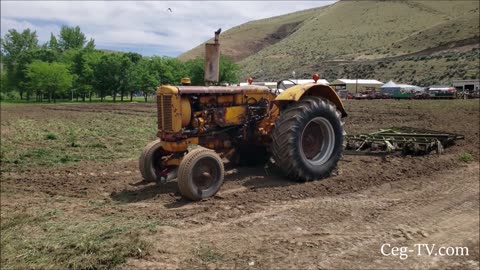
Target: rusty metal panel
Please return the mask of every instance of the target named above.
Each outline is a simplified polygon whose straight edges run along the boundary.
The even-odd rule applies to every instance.
[[[218,125],[222,127],[236,125],[244,124],[246,119],[246,106],[231,106],[233,107],[228,107],[222,108],[217,110],[214,116],[215,120],[215,121]]]
[[[179,152],[186,151],[188,147],[188,145],[194,144],[198,144],[199,142],[199,138],[197,137],[192,137],[187,139],[174,142],[171,142],[162,140],[160,143],[161,147],[165,150],[171,152]]]
[[[204,78],[205,82],[218,82],[219,80],[219,75],[220,53],[220,44],[216,43],[214,44],[206,44],[205,47],[205,66],[204,71],[205,69]]]

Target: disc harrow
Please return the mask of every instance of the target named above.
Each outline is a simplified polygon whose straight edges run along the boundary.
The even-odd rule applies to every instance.
[[[348,155],[386,155],[398,153],[405,155],[427,155],[433,152],[440,154],[444,153],[444,148],[454,145],[457,140],[463,140],[465,136],[458,134],[432,130],[407,127],[394,127],[387,129],[382,129],[376,132],[367,134],[349,135],[345,136],[345,149],[344,153]]]

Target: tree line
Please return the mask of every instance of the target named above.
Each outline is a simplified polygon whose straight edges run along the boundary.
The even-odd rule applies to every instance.
[[[190,77],[193,85],[203,85],[204,59],[199,58],[194,60],[182,61],[172,57],[160,56],[145,57],[137,53],[129,52],[114,52],[97,50],[93,39],[88,40],[78,27],[71,27],[63,26],[57,36],[52,33],[49,41],[40,46],[36,32],[26,28],[21,32],[11,28],[1,40],[1,99],[14,99],[44,101],[54,101],[60,99],[92,100],[92,96],[104,101],[107,96],[112,96],[114,103],[118,98],[122,101],[128,99],[132,100],[134,95],[141,93],[147,102],[147,97],[152,94],[159,85],[166,84],[178,85],[182,77]],[[231,83],[238,83],[240,70],[239,66],[229,59],[222,56],[220,66],[220,84]]]

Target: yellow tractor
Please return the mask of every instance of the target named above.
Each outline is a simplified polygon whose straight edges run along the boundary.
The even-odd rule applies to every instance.
[[[216,195],[224,181],[224,161],[237,162],[241,160],[266,162],[270,158],[287,177],[295,181],[307,181],[324,178],[331,174],[342,154],[344,130],[342,118],[347,116],[343,104],[334,90],[327,85],[316,83],[296,85],[284,90],[272,90],[264,86],[249,85],[245,86],[191,86],[188,79],[182,79],[182,86],[163,85],[157,89],[158,129],[157,135],[158,139],[148,144],[140,156],[139,165],[140,172],[145,180],[165,183],[176,179],[181,194],[191,200],[198,200]],[[206,45],[205,80],[207,85],[218,80],[219,52],[218,31],[215,36],[215,43]],[[276,88],[281,88],[282,80]],[[314,80],[319,80],[317,75]]]

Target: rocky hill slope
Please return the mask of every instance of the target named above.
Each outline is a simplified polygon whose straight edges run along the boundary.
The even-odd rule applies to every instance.
[[[292,77],[292,71],[296,71],[297,77],[309,77],[314,72],[320,72],[323,78],[330,80],[338,78],[373,78],[385,81],[392,79],[396,81],[424,85],[436,83],[448,83],[453,79],[479,78],[480,39],[479,12],[480,1],[340,1],[332,5],[311,9],[280,16],[246,23],[228,30],[221,35],[222,53],[232,58],[243,67],[242,77],[252,76],[257,80],[275,80]],[[203,43],[197,47],[181,55],[179,59],[189,59],[203,56]]]

